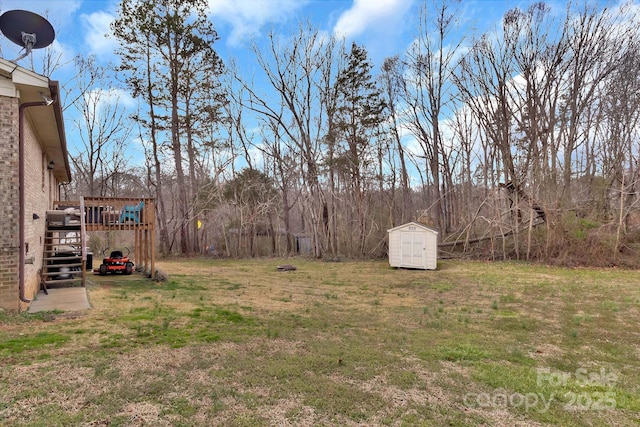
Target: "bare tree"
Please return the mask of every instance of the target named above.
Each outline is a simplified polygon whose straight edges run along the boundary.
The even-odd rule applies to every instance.
[[[456,88],[451,77],[453,69],[457,62],[462,41],[453,39],[452,33],[456,25],[456,12],[446,0],[435,4],[433,8],[428,8],[426,4],[422,9],[419,22],[419,34],[407,54],[406,61],[408,69],[403,95],[406,106],[406,125],[418,141],[428,167],[431,201],[428,211],[435,225],[441,229],[441,235],[445,235],[450,228],[444,213],[443,198],[449,194],[440,187],[445,183],[442,178],[442,166],[449,161],[443,140],[442,118],[454,109],[453,103],[456,95]]]
[[[319,162],[322,157],[322,135],[327,132],[323,127],[322,92],[319,84],[323,71],[323,64],[332,59],[335,46],[335,39],[323,37],[318,31],[308,27],[301,26],[297,34],[285,41],[274,34],[270,33],[268,49],[263,50],[256,45],[252,48],[258,64],[275,96],[274,99],[259,93],[246,82],[243,82],[247,95],[243,105],[277,124],[282,136],[300,159],[301,175],[306,194],[303,205],[305,222],[310,228],[313,241],[313,251],[315,256],[321,257],[326,248],[326,207],[325,196],[321,186]]]
[[[78,145],[79,153],[71,158],[76,178],[86,185],[83,194],[91,196],[121,196],[112,192],[114,179],[128,168],[128,159],[125,154],[125,147],[130,141],[132,129],[124,108],[121,93],[117,88],[110,87],[111,77],[106,69],[96,64],[95,57],[84,58],[77,56],[75,62],[77,73],[75,79],[78,96],[72,102],[71,106],[79,113],[74,123],[82,145]]]
[[[403,85],[402,81],[404,72],[400,58],[397,56],[385,59],[383,64],[380,77],[382,89],[382,93],[389,110],[389,117],[388,136],[396,150],[399,167],[399,180],[401,192],[401,197],[399,218],[392,217],[390,226],[394,226],[404,223],[410,219],[413,212],[411,200],[411,194],[410,179],[407,164],[405,150],[401,136],[401,93]],[[394,175],[392,177],[391,182],[393,195],[394,184],[398,181],[398,177],[395,173],[395,168],[393,168]],[[392,168],[395,162],[391,162]]]
[[[573,163],[575,158],[575,152],[587,138],[588,125],[582,119],[597,101],[600,86],[619,66],[624,49],[619,49],[636,31],[627,25],[621,32],[613,15],[619,13],[605,10],[601,12],[586,4],[576,15],[568,13],[565,24],[567,29],[568,60],[566,74],[562,79],[564,92],[563,101],[559,108],[559,127],[561,131],[563,143],[563,176],[562,189],[564,201],[571,201],[571,186],[574,175]]]

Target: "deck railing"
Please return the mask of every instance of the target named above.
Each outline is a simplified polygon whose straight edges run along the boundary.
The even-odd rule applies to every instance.
[[[84,197],[83,202],[84,220],[87,231],[131,230],[138,229],[154,229],[155,217],[155,200],[151,198],[125,198],[103,197]],[[81,208],[81,201],[56,201],[54,204],[54,209],[64,209],[70,207]]]
[[[155,273],[155,258],[154,254],[155,238],[155,198],[126,198],[104,197],[83,197],[78,201],[55,201],[53,208],[57,210],[63,210],[67,208],[79,209],[81,213],[81,230],[83,238],[86,232],[109,231],[133,231],[135,240],[135,252],[134,256],[137,261],[136,265],[150,272],[153,277]],[[82,258],[86,260],[84,252]]]

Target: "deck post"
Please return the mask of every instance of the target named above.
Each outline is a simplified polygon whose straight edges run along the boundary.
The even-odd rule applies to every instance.
[[[84,197],[80,195],[80,231],[81,253],[81,284],[84,288],[86,285],[86,263],[87,259],[86,236],[86,219],[85,217],[86,213],[84,201]]]

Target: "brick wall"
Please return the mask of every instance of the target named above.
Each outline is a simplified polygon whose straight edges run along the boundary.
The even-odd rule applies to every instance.
[[[42,260],[43,256],[46,212],[52,205],[50,188],[52,175],[47,169],[48,159],[44,154],[35,136],[28,112],[42,108],[52,108],[45,106],[39,106],[26,109],[26,117],[24,129],[25,171],[25,258],[27,262],[25,266],[25,297],[32,300],[38,293],[40,286],[39,272],[42,267]],[[38,215],[39,219],[32,218],[34,213]],[[23,303],[21,309],[27,308]]]
[[[19,102],[17,98],[0,96],[0,309],[24,311],[28,305],[19,300],[19,168],[18,152],[19,148],[19,122],[18,112]],[[33,299],[39,291],[39,273],[42,265],[46,212],[52,205],[53,200],[57,195],[57,187],[52,174],[47,168],[48,160],[35,136],[28,112],[32,109],[49,107],[31,107],[26,110],[24,125],[25,185],[25,258],[27,262],[24,267],[25,298]],[[34,213],[40,218],[34,220]]]
[[[7,310],[19,310],[18,285],[19,235],[18,227],[19,221],[18,165],[19,161],[18,156],[18,99],[4,96],[0,96],[0,230],[0,308]]]

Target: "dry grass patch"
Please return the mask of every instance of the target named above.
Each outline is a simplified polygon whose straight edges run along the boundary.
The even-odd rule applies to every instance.
[[[80,317],[65,317],[65,313],[0,317],[0,417],[0,425],[58,425],[285,426],[338,425],[357,426],[514,425],[633,425],[640,421],[639,334],[635,326],[640,320],[640,273],[631,271],[585,269],[573,270],[515,263],[479,263],[441,262],[438,271],[398,270],[389,268],[385,262],[352,262],[332,263],[304,260],[177,260],[158,263],[170,276],[166,283],[153,283],[135,275],[127,278],[95,278],[88,291],[93,308]],[[580,368],[588,374],[614,373],[617,379],[607,384],[581,381]],[[554,398],[548,407],[523,405],[521,398]],[[298,270],[278,273],[276,266],[292,262]],[[615,407],[599,407],[603,396],[613,397]]]

